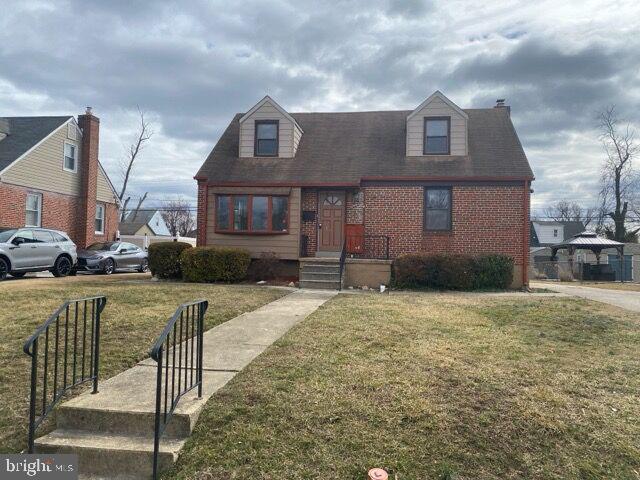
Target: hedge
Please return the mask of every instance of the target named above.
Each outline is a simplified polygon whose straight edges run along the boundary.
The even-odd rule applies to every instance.
[[[408,254],[397,258],[394,262],[394,285],[401,288],[418,288],[422,287],[443,290],[477,290],[504,289],[508,288],[512,281],[514,264],[512,258],[505,255],[494,254],[477,256],[459,255]]]
[[[186,250],[182,253],[180,258],[184,280],[190,282],[234,282],[242,280],[247,277],[247,272],[251,259],[249,252],[243,249],[215,247],[198,247]]]
[[[149,264],[149,269],[154,276],[164,279],[178,279],[182,278],[182,274],[180,262],[180,256],[182,252],[193,247],[189,243],[181,242],[160,242],[151,244],[148,248]]]

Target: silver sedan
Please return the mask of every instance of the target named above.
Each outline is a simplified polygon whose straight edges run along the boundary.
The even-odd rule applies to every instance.
[[[148,271],[148,255],[146,251],[131,243],[117,242],[101,242],[92,244],[84,250],[78,251],[78,261],[75,268],[76,271],[87,271],[109,275],[119,270],[125,270],[143,272]]]

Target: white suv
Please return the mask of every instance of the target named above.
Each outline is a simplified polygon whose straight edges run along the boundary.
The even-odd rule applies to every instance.
[[[8,273],[17,278],[24,276],[27,272],[50,271],[58,278],[70,274],[77,260],[76,246],[68,237],[66,233],[47,229],[26,227],[17,229],[0,228],[0,281],[5,279]]]

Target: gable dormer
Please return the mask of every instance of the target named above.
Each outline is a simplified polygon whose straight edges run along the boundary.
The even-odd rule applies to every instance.
[[[436,91],[412,112],[408,116],[406,122],[406,156],[430,156],[434,155],[441,156],[462,156],[468,154],[467,128],[468,120],[468,115],[444,95],[440,91]]]
[[[266,96],[244,115],[239,120],[240,125],[239,152],[239,157],[274,157],[289,158],[294,157],[303,132],[293,117],[268,96]]]

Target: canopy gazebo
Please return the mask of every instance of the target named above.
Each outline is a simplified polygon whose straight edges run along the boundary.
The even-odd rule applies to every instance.
[[[625,244],[599,236],[595,232],[589,231],[584,231],[560,243],[551,246],[551,258],[556,259],[557,251],[566,248],[571,272],[573,272],[574,255],[576,250],[589,250],[593,252],[596,257],[597,265],[600,265],[600,258],[603,249],[615,249],[618,253],[620,276],[621,281],[624,281],[623,269],[624,249]]]

